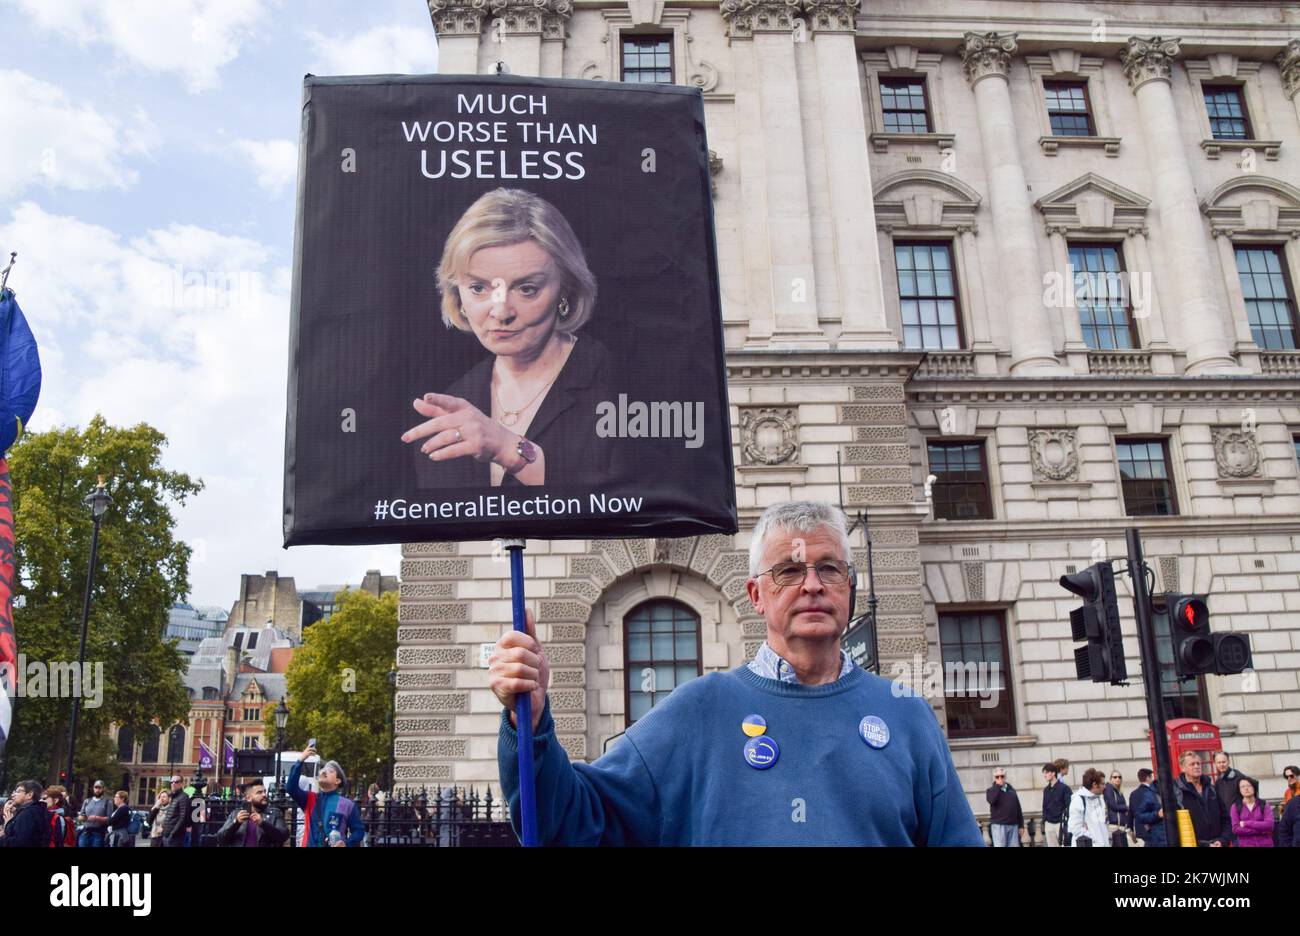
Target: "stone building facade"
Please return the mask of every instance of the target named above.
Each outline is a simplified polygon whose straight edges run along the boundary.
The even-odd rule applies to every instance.
[[[749,532],[763,507],[792,497],[841,502],[850,514],[869,511],[884,675],[952,660],[1000,661],[1006,678],[998,707],[985,710],[940,694],[931,699],[977,816],[996,764],[1022,792],[1040,786],[1039,765],[1063,756],[1082,769],[1119,767],[1129,788],[1149,756],[1142,689],[1076,682],[1068,613],[1077,602],[1056,583],[1060,575],[1124,553],[1124,528],[1140,526],[1158,591],[1208,592],[1214,627],[1252,635],[1255,673],[1174,688],[1170,711],[1213,720],[1240,766],[1276,797],[1283,765],[1300,759],[1300,354],[1295,349],[1296,284],[1300,282],[1300,21],[1286,4],[1176,0],[1163,4],[938,0],[686,0],[540,0],[530,3],[429,0],[444,73],[483,72],[500,59],[516,74],[618,80],[657,47],[673,82],[703,89],[713,180],[741,533],[734,537],[528,542],[526,583],[552,663],[552,702],[560,739],[573,758],[595,759],[641,705],[639,621],[686,621],[671,659],[700,673],[740,666],[763,640],[764,626],[744,594]],[[479,652],[510,624],[508,566],[490,543],[405,545],[401,588],[396,776],[400,784],[495,785],[498,712]],[[1124,295],[1075,294],[1079,269],[1118,271]],[[1137,674],[1135,628],[1120,580],[1131,673]],[[867,566],[861,529],[853,534],[859,569]]]

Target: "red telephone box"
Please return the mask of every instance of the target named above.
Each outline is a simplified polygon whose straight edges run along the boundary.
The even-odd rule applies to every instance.
[[[1223,750],[1219,730],[1214,724],[1201,719],[1182,718],[1167,720],[1166,728],[1171,770],[1175,779],[1181,772],[1180,759],[1186,751],[1194,751],[1201,756],[1204,775],[1212,782],[1218,778],[1214,771],[1214,754]],[[1157,771],[1154,740],[1152,740],[1151,749],[1152,769]]]

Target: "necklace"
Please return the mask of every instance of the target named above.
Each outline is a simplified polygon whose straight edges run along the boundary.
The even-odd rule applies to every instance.
[[[512,427],[518,422],[522,413],[528,410],[537,399],[550,388],[553,383],[557,380],[578,338],[574,337],[570,340],[569,349],[566,353],[565,357],[555,375],[544,385],[525,404],[514,410],[506,409],[498,391],[494,387],[493,390],[497,404],[502,414],[498,421],[506,427]]]

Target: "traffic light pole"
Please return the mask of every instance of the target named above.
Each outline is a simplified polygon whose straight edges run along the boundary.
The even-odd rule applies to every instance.
[[[1134,603],[1143,680],[1157,768],[1158,780],[1168,847],[1175,847],[1179,841],[1173,773],[1170,759],[1151,600],[1146,581],[1146,573],[1139,531],[1135,528],[1127,528],[1126,533],[1128,556],[1128,571],[1133,581]]]

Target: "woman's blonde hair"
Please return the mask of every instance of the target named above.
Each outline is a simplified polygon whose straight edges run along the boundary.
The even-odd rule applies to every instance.
[[[541,197],[521,189],[498,188],[484,194],[466,210],[447,238],[437,272],[437,280],[441,295],[441,316],[445,325],[464,331],[471,330],[462,308],[458,289],[460,276],[464,274],[474,253],[480,249],[507,246],[533,240],[548,253],[558,268],[562,278],[560,296],[568,300],[569,313],[558,320],[556,327],[562,333],[574,333],[589,320],[593,312],[597,289],[595,279],[588,267],[582,247],[568,222],[558,209]]]

